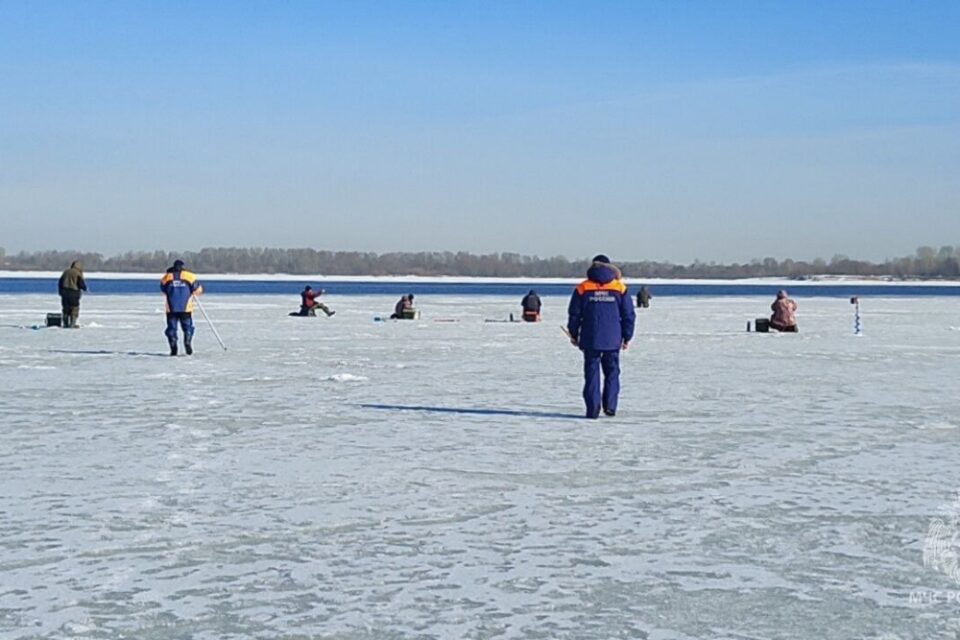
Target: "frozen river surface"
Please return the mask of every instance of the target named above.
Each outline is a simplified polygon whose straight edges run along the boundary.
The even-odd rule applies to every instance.
[[[846,299],[800,298],[800,335],[746,334],[745,321],[764,314],[769,298],[660,298],[639,314],[638,337],[623,358],[624,386],[618,417],[582,420],[580,356],[560,332],[566,300],[545,298],[545,322],[537,325],[483,323],[519,310],[514,298],[419,297],[423,321],[374,323],[371,318],[391,310],[393,297],[336,297],[334,318],[287,318],[297,297],[207,295],[204,302],[230,350],[222,352],[199,316],[195,357],[167,358],[160,304],[155,296],[85,297],[79,331],[19,329],[58,309],[53,296],[0,295],[0,638],[262,639],[379,638],[919,639],[960,638],[960,585],[949,574],[958,557],[960,301],[942,298],[865,300],[863,337],[852,336],[852,308]]]

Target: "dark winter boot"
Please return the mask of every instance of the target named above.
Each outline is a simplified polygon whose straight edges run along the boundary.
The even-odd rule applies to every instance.
[[[170,354],[172,356],[176,356],[178,353],[178,345],[177,340],[171,339],[169,340]]]
[[[193,355],[192,340],[192,336],[186,336],[184,341],[185,351],[187,355]]]

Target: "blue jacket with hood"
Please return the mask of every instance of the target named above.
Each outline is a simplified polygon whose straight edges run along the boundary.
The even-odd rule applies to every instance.
[[[623,343],[632,340],[635,327],[635,313],[632,301],[622,280],[619,269],[612,265],[595,259],[587,273],[587,278],[576,289],[571,298],[568,310],[568,331],[573,338],[577,339],[579,347],[583,350],[604,351],[619,351]]]
[[[185,269],[182,261],[178,260],[168,269],[161,279],[160,287],[166,297],[166,313],[192,313],[195,295],[203,294],[203,288],[194,273]]]

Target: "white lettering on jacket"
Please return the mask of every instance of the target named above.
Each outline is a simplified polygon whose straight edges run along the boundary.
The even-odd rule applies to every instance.
[[[616,303],[617,301],[616,297],[612,293],[608,291],[597,291],[591,293],[589,297],[589,302],[600,303]]]

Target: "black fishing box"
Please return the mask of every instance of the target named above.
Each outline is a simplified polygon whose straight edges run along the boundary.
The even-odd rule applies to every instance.
[[[48,313],[46,316],[45,326],[50,327],[54,326],[58,327],[62,327],[62,314],[58,313]]]

